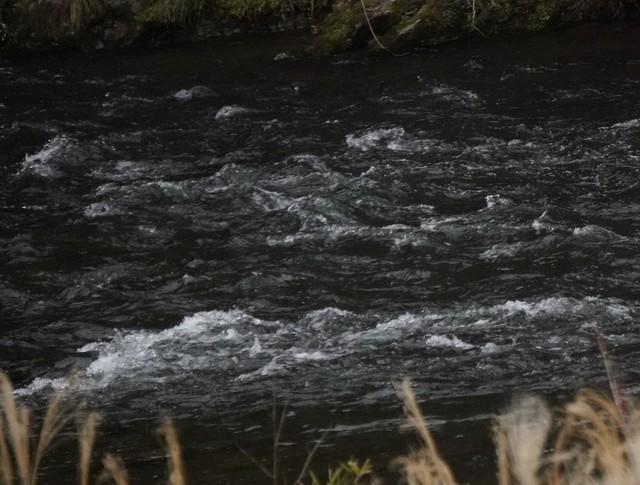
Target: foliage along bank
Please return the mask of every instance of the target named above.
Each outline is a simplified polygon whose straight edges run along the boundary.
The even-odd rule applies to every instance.
[[[269,32],[296,29],[317,32],[305,48],[309,54],[325,54],[362,47],[401,49],[422,45],[432,45],[469,36],[486,36],[498,33],[529,33],[576,23],[597,20],[637,20],[640,16],[640,0],[0,0],[0,47],[7,49],[26,49],[47,50],[53,48],[76,47],[85,50],[127,47],[133,45],[156,45],[169,42],[194,41],[245,33]]]
[[[330,8],[330,0],[0,0],[0,47],[7,49],[44,50],[73,47],[88,50],[128,47],[134,45],[144,46],[189,41],[194,41],[245,33],[268,32],[306,28],[318,19],[325,16]]]
[[[325,19],[314,45],[318,52],[331,52],[365,46],[376,48],[404,49],[417,46],[434,45],[464,37],[475,36],[484,37],[500,33],[524,34],[562,27],[582,22],[601,21],[637,21],[640,17],[640,1],[636,0],[372,0],[366,1],[367,15],[363,15],[362,0],[343,0],[335,2],[333,10]]]

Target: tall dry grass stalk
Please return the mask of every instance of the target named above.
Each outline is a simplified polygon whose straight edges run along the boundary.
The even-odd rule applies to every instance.
[[[515,401],[507,412],[497,418],[494,433],[498,462],[499,485],[640,485],[640,414],[636,405],[629,397],[620,402],[597,391],[588,389],[579,391],[575,400],[566,405],[555,419],[543,401],[538,398],[529,397]]]
[[[4,431],[5,427],[5,421],[2,414],[0,412],[0,476],[3,485],[9,485],[13,483],[13,471],[11,463],[11,458],[9,454],[9,450]]]
[[[494,430],[497,464],[497,477],[499,485],[640,485],[640,408],[629,398],[624,398],[621,403],[594,390],[579,391],[575,400],[554,414],[541,398],[530,396],[517,397],[505,412],[495,419]],[[396,388],[404,403],[404,410],[409,426],[418,434],[422,447],[395,461],[407,485],[452,485],[456,483],[450,469],[440,455],[407,380]]]
[[[164,437],[165,443],[165,451],[167,460],[169,476],[168,481],[168,485],[185,485],[184,471],[181,453],[181,449],[175,427],[172,420],[169,418],[165,418],[162,423],[159,429],[160,435]]]
[[[628,398],[623,401],[621,406],[613,400],[595,391],[583,390],[578,393],[576,400],[565,407],[564,418],[556,439],[550,469],[548,482],[553,485],[569,483],[615,485],[619,484],[630,485],[640,484],[640,414],[637,405]]]
[[[26,407],[19,406],[15,399],[13,387],[8,377],[0,371],[0,485],[36,485],[40,464],[65,425],[79,414],[68,398],[62,394],[56,394],[49,403],[36,440],[32,439],[30,412]],[[100,414],[95,411],[83,415],[77,434],[79,449],[79,456],[77,469],[79,485],[89,485],[91,478],[91,462]],[[164,438],[168,467],[168,485],[185,485],[184,470],[177,433],[172,421],[167,418],[162,423],[158,431]],[[102,461],[103,469],[96,479],[97,484],[129,485],[129,476],[124,462],[120,456],[106,453]]]
[[[129,479],[127,470],[123,460],[120,456],[106,453],[102,461],[104,469],[98,480],[98,484],[108,483],[112,480],[117,485],[129,485]]]
[[[538,485],[538,472],[544,450],[552,423],[552,413],[542,399],[532,396],[523,396],[514,401],[510,408],[496,419],[494,435],[498,460],[498,476],[500,485],[510,485],[514,484],[527,485]]]
[[[41,426],[35,449],[32,451],[30,424],[30,411],[25,407],[19,407],[15,400],[13,387],[7,376],[0,372],[0,429],[2,436],[0,440],[0,476],[6,485],[13,485],[15,475],[21,485],[35,485],[37,481],[37,473],[43,458],[51,446],[55,438],[72,416],[71,408],[67,399],[61,394],[56,395],[49,404]]]
[[[439,455],[433,436],[429,430],[411,387],[410,381],[406,379],[395,387],[404,405],[404,411],[409,427],[415,431],[420,439],[422,446],[411,453],[407,456],[398,458],[394,462],[404,477],[408,485],[455,485],[456,483],[452,473],[445,461]]]
[[[102,0],[67,0],[68,4],[68,8],[69,22],[74,30],[80,30],[89,24],[99,16],[104,11],[105,7]]]
[[[7,440],[12,450],[15,461],[15,466],[18,477],[23,485],[29,484],[31,475],[30,462],[29,427],[29,412],[24,408],[19,409],[15,401],[13,393],[14,389],[9,379],[4,375],[0,375],[0,387],[2,410],[6,427]],[[9,458],[6,465],[9,469],[5,472],[13,477],[13,464]]]
[[[78,471],[79,485],[89,485],[91,458],[95,440],[97,426],[100,420],[100,414],[96,412],[92,412],[84,418],[84,420],[81,424],[78,437],[79,443],[79,455]]]

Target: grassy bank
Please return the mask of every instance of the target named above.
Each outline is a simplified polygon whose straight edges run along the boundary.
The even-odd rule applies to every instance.
[[[582,390],[574,400],[560,409],[552,410],[542,399],[532,396],[522,396],[514,400],[505,412],[495,418],[493,429],[496,457],[496,482],[500,485],[631,485],[640,483],[640,409],[632,399],[616,394],[611,398],[593,390]],[[36,433],[31,424],[32,418],[29,410],[16,402],[11,383],[5,375],[0,374],[0,485],[34,485],[39,483],[39,465],[66,428],[76,422],[78,447],[77,468],[77,483],[84,485],[91,483],[112,483],[126,485],[130,483],[124,457],[106,452],[102,456],[100,468],[92,465],[96,435],[99,431],[100,415],[94,412],[85,413],[75,405],[71,395],[58,394],[52,399]],[[456,485],[455,474],[439,454],[436,443],[407,380],[397,385],[397,392],[403,404],[407,425],[417,435],[420,445],[409,454],[396,459],[389,465],[398,470],[403,482],[412,485]],[[349,460],[328,469],[324,474],[315,474],[312,451],[293,484],[332,485],[352,485],[368,483],[381,483],[375,475],[370,461]],[[171,485],[185,485],[187,481],[177,431],[170,419],[164,419],[158,429],[166,456],[166,484]],[[265,467],[265,483],[283,483],[278,473],[276,452],[272,468]],[[283,423],[280,419],[280,426],[274,426],[274,450],[278,445],[278,436]]]
[[[44,0],[0,0],[0,45],[5,48],[22,49],[47,49],[59,47],[79,47],[87,50],[158,44],[169,42],[199,40],[249,32],[274,31],[307,28],[314,22],[325,16],[331,7],[330,0]]]
[[[466,37],[484,37],[500,33],[518,35],[563,27],[581,22],[623,20],[637,20],[640,15],[640,2],[632,0],[421,0],[359,0],[336,2],[333,10],[323,22],[319,36],[314,45],[316,51],[331,52],[366,46],[375,49],[408,49],[416,46],[433,45]]]
[[[80,47],[87,50],[199,40],[243,33],[299,29],[318,33],[306,48],[308,54],[325,54],[361,47],[399,49],[436,44],[464,37],[481,37],[504,32],[515,34],[528,33],[587,21],[636,20],[640,17],[640,1],[636,0],[0,0],[0,46],[11,49],[48,49],[58,47]]]

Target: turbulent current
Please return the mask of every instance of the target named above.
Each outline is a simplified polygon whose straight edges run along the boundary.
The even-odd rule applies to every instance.
[[[638,384],[640,337],[640,52],[616,49],[592,55],[566,40],[554,37],[505,45],[455,46],[404,56],[346,56],[317,60],[299,59],[250,43],[88,56],[72,54],[0,62],[0,367],[12,377],[19,396],[37,407],[52,389],[69,388],[105,414],[105,434],[143,473],[159,466],[152,431],[160,415],[173,415],[187,438],[187,463],[192,457],[191,483],[254,483],[262,478],[235,445],[258,455],[269,447],[271,402],[288,403],[289,447],[293,463],[323,432],[327,457],[381,456],[381,462],[403,451],[407,436],[398,436],[401,410],[391,383],[409,376],[447,455],[480,469],[491,464],[485,441],[492,414],[517,391],[569,396],[579,385],[607,380],[594,337],[599,329],[605,336],[623,382],[632,392]]]

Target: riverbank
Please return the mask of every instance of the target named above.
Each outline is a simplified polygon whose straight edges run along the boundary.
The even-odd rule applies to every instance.
[[[72,48],[87,51],[127,48],[133,46],[154,46],[229,37],[234,35],[296,31],[313,34],[300,43],[295,43],[291,48],[309,55],[324,55],[354,49],[363,49],[401,51],[428,45],[435,45],[463,38],[485,38],[498,34],[523,35],[596,21],[636,21],[640,16],[640,2],[629,0],[591,0],[577,4],[568,0],[501,0],[497,1],[477,0],[226,0],[0,0],[0,48],[6,51],[46,51]]]

